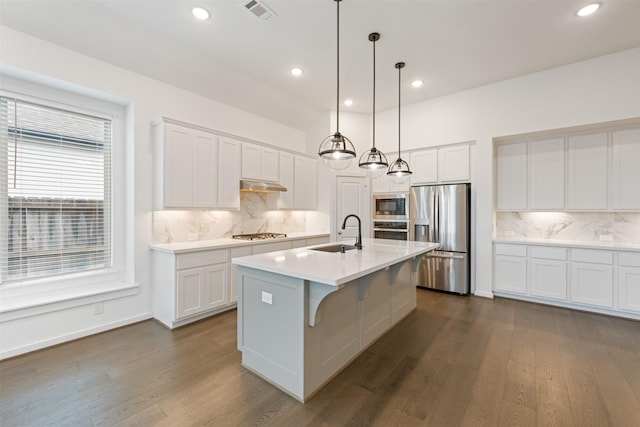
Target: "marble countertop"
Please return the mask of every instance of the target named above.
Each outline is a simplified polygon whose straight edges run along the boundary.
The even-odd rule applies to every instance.
[[[210,250],[213,249],[221,249],[244,246],[250,246],[257,245],[310,238],[329,237],[330,233],[298,232],[287,233],[287,238],[256,240],[245,240],[228,238],[220,239],[159,244],[153,244],[149,246],[153,250],[178,254],[179,253]]]
[[[495,243],[522,244],[531,245],[556,246],[595,249],[615,250],[634,251],[640,251],[640,243],[629,243],[605,241],[585,241],[567,240],[531,239],[533,238],[525,239],[510,239],[502,238],[500,239],[493,239],[494,244]]]
[[[407,260],[438,248],[438,243],[364,238],[362,251],[354,249],[343,253],[333,253],[311,250],[307,247],[236,258],[232,259],[233,264],[326,284],[337,286],[400,262]],[[315,247],[329,246],[337,243],[317,245]]]

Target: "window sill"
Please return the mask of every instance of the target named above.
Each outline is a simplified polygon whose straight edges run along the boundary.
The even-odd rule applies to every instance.
[[[114,273],[91,275],[73,280],[70,285],[64,286],[54,282],[44,283],[4,285],[0,288],[0,323],[43,314],[85,305],[134,295],[139,293],[139,285],[118,280],[118,275]]]

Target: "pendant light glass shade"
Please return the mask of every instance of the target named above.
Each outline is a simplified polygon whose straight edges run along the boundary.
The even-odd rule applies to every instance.
[[[359,162],[359,166],[367,175],[375,178],[383,175],[387,169],[388,163],[386,156],[375,147],[375,82],[376,78],[375,69],[375,44],[380,38],[380,33],[372,33],[367,37],[373,44],[373,107],[372,112],[373,128],[372,135],[373,145],[371,149],[361,155]]]
[[[355,148],[351,141],[340,133],[339,128],[339,46],[339,5],[341,0],[334,0],[337,5],[337,78],[336,103],[336,132],[323,140],[319,147],[318,154],[322,159],[325,165],[334,170],[341,170],[347,168],[356,156]]]
[[[405,66],[404,62],[395,63],[395,68],[398,69],[398,122],[398,159],[393,162],[390,166],[387,174],[395,184],[403,184],[408,181],[412,173],[407,162],[401,158],[401,147],[400,142],[401,130],[401,113],[400,115],[401,107],[401,69]]]

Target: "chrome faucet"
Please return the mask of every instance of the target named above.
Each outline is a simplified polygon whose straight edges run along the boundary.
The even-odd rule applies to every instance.
[[[342,228],[343,231],[346,227],[346,223],[348,219],[348,218],[353,217],[357,219],[358,223],[358,233],[355,244],[356,249],[361,250],[362,250],[362,242],[361,225],[361,221],[359,217],[354,214],[350,214],[345,217],[341,228]]]

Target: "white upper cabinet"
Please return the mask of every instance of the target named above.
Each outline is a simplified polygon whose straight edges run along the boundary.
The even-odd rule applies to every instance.
[[[315,210],[317,206],[317,160],[296,155],[294,158],[294,209],[307,210]]]
[[[270,148],[248,143],[242,143],[242,178],[262,180],[277,182],[278,178],[278,152]]]
[[[602,133],[569,137],[567,142],[568,150],[567,177],[567,207],[571,209],[598,210],[607,208],[607,188],[608,164],[607,133]]]
[[[413,173],[411,177],[411,185],[426,184],[433,184],[438,182],[438,150],[434,148],[434,149],[423,150],[412,152],[410,156],[410,167]]]
[[[565,146],[563,138],[558,138],[546,140],[529,142],[529,208],[536,210],[555,210],[564,209],[565,169]]]
[[[217,200],[217,161],[218,139],[216,135],[188,127],[162,121],[155,123],[156,139],[154,151],[154,175],[156,187],[154,198],[155,209],[190,209],[194,208],[209,209],[215,209]]]
[[[437,168],[438,181],[443,182],[452,182],[469,181],[470,178],[469,147],[468,143],[463,145],[457,145],[438,148],[438,170]]]
[[[633,129],[614,132],[612,140],[612,165],[611,176],[612,182],[611,209],[629,209],[640,210],[640,129]]]
[[[240,172],[241,142],[225,137],[220,137],[218,155],[219,160],[218,165],[218,207],[225,209],[240,209]]]
[[[516,143],[504,144],[496,146],[496,210],[523,210],[527,209],[527,143]]]
[[[280,152],[279,155],[279,172],[278,181],[280,185],[284,186],[287,190],[286,192],[280,192],[278,195],[278,209],[294,209],[294,190],[295,186],[294,171],[294,155],[290,153]]]

